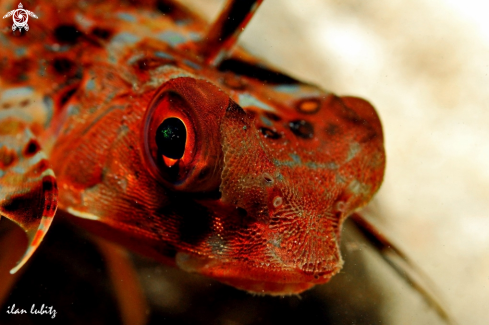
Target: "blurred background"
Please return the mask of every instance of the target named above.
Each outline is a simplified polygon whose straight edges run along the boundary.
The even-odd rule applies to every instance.
[[[384,127],[387,156],[387,168],[384,183],[373,204],[381,228],[430,276],[458,321],[465,324],[488,324],[489,278],[489,25],[489,3],[473,0],[414,0],[410,1],[350,0],[266,0],[239,42],[254,54],[295,77],[342,95],[355,95],[368,99],[378,110]],[[223,1],[203,1],[184,1],[212,19]]]

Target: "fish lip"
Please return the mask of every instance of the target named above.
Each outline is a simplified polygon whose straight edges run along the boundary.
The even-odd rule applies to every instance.
[[[333,269],[316,275],[311,272],[305,272],[298,270],[281,271],[279,275],[273,275],[277,278],[271,282],[269,277],[259,278],[238,278],[228,277],[224,278],[216,277],[212,277],[219,281],[245,291],[256,294],[261,295],[283,296],[290,295],[299,294],[317,285],[327,283],[340,269]],[[281,279],[285,276],[285,281]]]
[[[250,264],[243,261],[224,261],[217,258],[212,258],[179,252],[176,256],[176,264],[183,270],[204,275],[243,290],[259,294],[278,295],[284,295],[297,294],[306,290],[318,284],[322,284],[328,282],[335,274],[339,272],[342,266],[341,262],[337,263],[329,269],[320,272],[314,271],[304,271],[298,268],[256,265]]]

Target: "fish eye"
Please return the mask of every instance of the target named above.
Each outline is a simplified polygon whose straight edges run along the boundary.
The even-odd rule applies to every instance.
[[[209,82],[189,77],[180,77],[169,80],[162,85],[153,93],[142,121],[141,138],[142,143],[141,152],[148,170],[155,179],[169,189],[188,192],[209,192],[216,191],[219,187],[223,160],[220,133],[221,120],[232,100],[218,88]]]
[[[185,150],[186,143],[187,139],[187,130],[183,121],[175,117],[171,117],[166,119],[161,123],[157,129],[155,137],[155,141],[158,149],[158,154],[166,157],[172,159],[179,159],[183,157]]]

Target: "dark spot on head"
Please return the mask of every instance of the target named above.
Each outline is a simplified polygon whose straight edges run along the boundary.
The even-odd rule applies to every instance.
[[[314,137],[314,129],[311,123],[308,122],[304,120],[296,120],[289,123],[289,127],[292,132],[297,136],[306,139],[310,139]]]
[[[321,102],[319,99],[315,98],[306,98],[308,99],[303,99],[299,101],[296,105],[296,108],[299,112],[307,114],[313,114],[318,112],[321,106]]]
[[[2,104],[2,106],[3,109],[8,109],[12,107],[13,106],[9,103],[6,103]]]
[[[29,105],[30,103],[30,99],[25,99],[21,101],[19,105],[21,106],[19,107],[25,107]]]
[[[161,58],[153,57],[145,57],[136,61],[134,64],[135,67],[140,70],[143,71],[151,70],[161,66],[164,65],[170,64],[174,62],[173,60]]]
[[[56,183],[52,176],[47,176],[43,178],[43,191],[46,192],[50,192],[56,189]]]
[[[59,106],[61,107],[65,105],[69,100],[76,92],[78,89],[78,83],[77,85],[68,87],[62,91],[60,96],[59,97]]]
[[[40,146],[38,142],[34,139],[31,139],[24,148],[23,153],[24,156],[26,157],[30,157],[37,153],[39,150],[40,152]]]
[[[54,35],[57,41],[62,42],[60,43],[72,44],[76,43],[77,39],[81,36],[81,32],[77,29],[75,25],[61,25],[57,27],[56,27],[54,31]]]
[[[279,121],[281,120],[280,116],[277,115],[277,114],[270,112],[264,112],[264,115],[268,118],[273,121]]]
[[[270,174],[266,173],[264,173],[263,176],[264,180],[268,183],[272,183],[274,182],[273,178]]]
[[[65,58],[55,58],[52,64],[53,67],[55,71],[59,74],[63,75],[70,74],[74,69],[75,65],[73,61],[69,59]]]
[[[91,34],[97,38],[105,40],[108,40],[112,35],[113,34],[111,30],[104,28],[98,27],[96,27],[92,29]]]
[[[157,10],[164,14],[170,14],[175,10],[175,6],[172,2],[163,0],[159,0],[156,2],[156,6]]]
[[[350,108],[345,105],[343,105],[343,108],[341,112],[341,116],[345,119],[355,124],[362,124],[366,121],[359,116],[354,110]]]
[[[274,139],[278,139],[282,136],[279,133],[271,129],[264,127],[262,127],[259,129],[264,136],[265,138]]]
[[[242,218],[246,217],[248,215],[247,211],[243,208],[239,207],[237,207],[237,211],[239,216]]]
[[[173,19],[177,20],[186,18],[188,16],[183,9],[178,6],[172,1],[166,0],[157,0],[156,3],[156,7],[158,11],[165,15],[170,15]]]
[[[328,135],[333,135],[337,134],[340,130],[340,127],[338,125],[331,123],[330,124],[329,123],[325,129],[325,130]]]

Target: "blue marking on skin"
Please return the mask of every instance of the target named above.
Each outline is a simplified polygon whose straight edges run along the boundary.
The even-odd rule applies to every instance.
[[[183,19],[175,21],[175,24],[178,26],[184,26],[191,22],[191,20],[187,19]]]
[[[6,173],[2,170],[0,170],[0,178],[2,178],[5,174]],[[0,186],[0,191],[2,188],[2,186]]]
[[[38,75],[42,77],[44,77],[46,72],[47,63],[46,60],[42,59],[40,60],[39,61],[39,66]]]
[[[223,61],[225,57],[228,53],[228,51],[224,49],[221,49],[217,55],[215,57],[214,62],[219,62]]]
[[[174,47],[187,41],[186,40],[181,34],[180,34],[173,31],[167,31],[157,34],[156,38],[165,42]]]
[[[174,60],[174,57],[171,55],[165,52],[160,51],[156,51],[155,54],[155,56],[166,59],[173,60]]]
[[[33,122],[33,119],[32,114],[30,114],[24,110],[13,109],[9,109],[7,110],[1,110],[0,113],[0,120],[13,117],[27,122],[29,123]]]
[[[32,166],[37,164],[43,159],[45,159],[45,155],[41,152],[37,152],[34,156],[29,159],[29,166]]]
[[[199,70],[201,69],[201,66],[189,60],[184,59],[183,61],[185,65],[186,65],[194,69]]]
[[[253,106],[258,107],[265,110],[273,112],[275,111],[273,108],[257,99],[257,98],[249,94],[245,93],[243,94],[239,94],[238,104],[242,107],[246,107]]]
[[[66,52],[71,49],[69,45],[64,45],[62,46],[56,43],[57,44],[48,44],[44,45],[44,48],[50,51],[59,53]]]
[[[141,53],[134,55],[128,59],[127,63],[129,64],[127,65],[132,65],[134,63],[138,60],[142,58],[143,58],[143,54],[139,54]]]
[[[301,90],[299,85],[279,85],[272,88],[274,89],[274,90],[279,92],[288,93],[295,93]]]
[[[271,127],[273,126],[273,124],[269,119],[264,116],[260,116],[260,119],[266,126]]]
[[[113,37],[111,43],[120,43],[133,44],[139,41],[140,39],[141,38],[131,33],[125,32],[123,32],[118,34]]]
[[[129,22],[135,22],[136,20],[136,18],[132,15],[128,13],[121,12],[117,14],[118,17],[123,20]]]
[[[68,116],[76,115],[80,112],[80,108],[76,105],[70,104],[67,108],[67,112]]]
[[[94,79],[90,79],[87,83],[86,82],[85,89],[89,91],[93,91],[95,88],[96,87]]]
[[[292,153],[288,155],[293,159],[294,163],[301,164],[301,158],[296,154],[295,154]]]
[[[79,13],[78,12],[75,16],[75,20],[78,26],[82,27],[84,29],[90,29],[94,24],[94,22],[88,18],[86,16]]]
[[[22,96],[29,96],[33,95],[34,91],[32,87],[17,87],[19,88],[14,88],[3,91],[2,96],[0,97],[3,101],[4,100],[11,98]]]
[[[26,173],[26,169],[25,171],[24,167],[18,166],[13,166],[15,167],[11,167],[11,171],[14,173],[19,174],[24,174]]]
[[[282,161],[278,160],[274,160],[273,162],[277,167],[284,166],[291,167],[304,166],[311,169],[320,169],[335,170],[339,168],[337,164],[333,162],[319,163],[313,161],[303,162],[302,161],[298,155],[294,154],[289,154],[289,155],[292,159],[293,160]]]
[[[25,56],[27,51],[25,47],[20,47],[15,49],[15,55],[19,57]]]
[[[201,34],[194,32],[189,32],[188,35],[189,39],[193,41],[198,41],[202,39],[202,38]]]
[[[47,128],[49,125],[52,119],[54,111],[53,102],[52,98],[48,96],[44,96],[43,101],[46,113],[46,120],[45,127]]]
[[[357,154],[357,153],[361,151],[361,147],[359,143],[355,142],[351,143],[348,151],[348,155],[346,161],[347,162],[348,162],[354,158]]]

